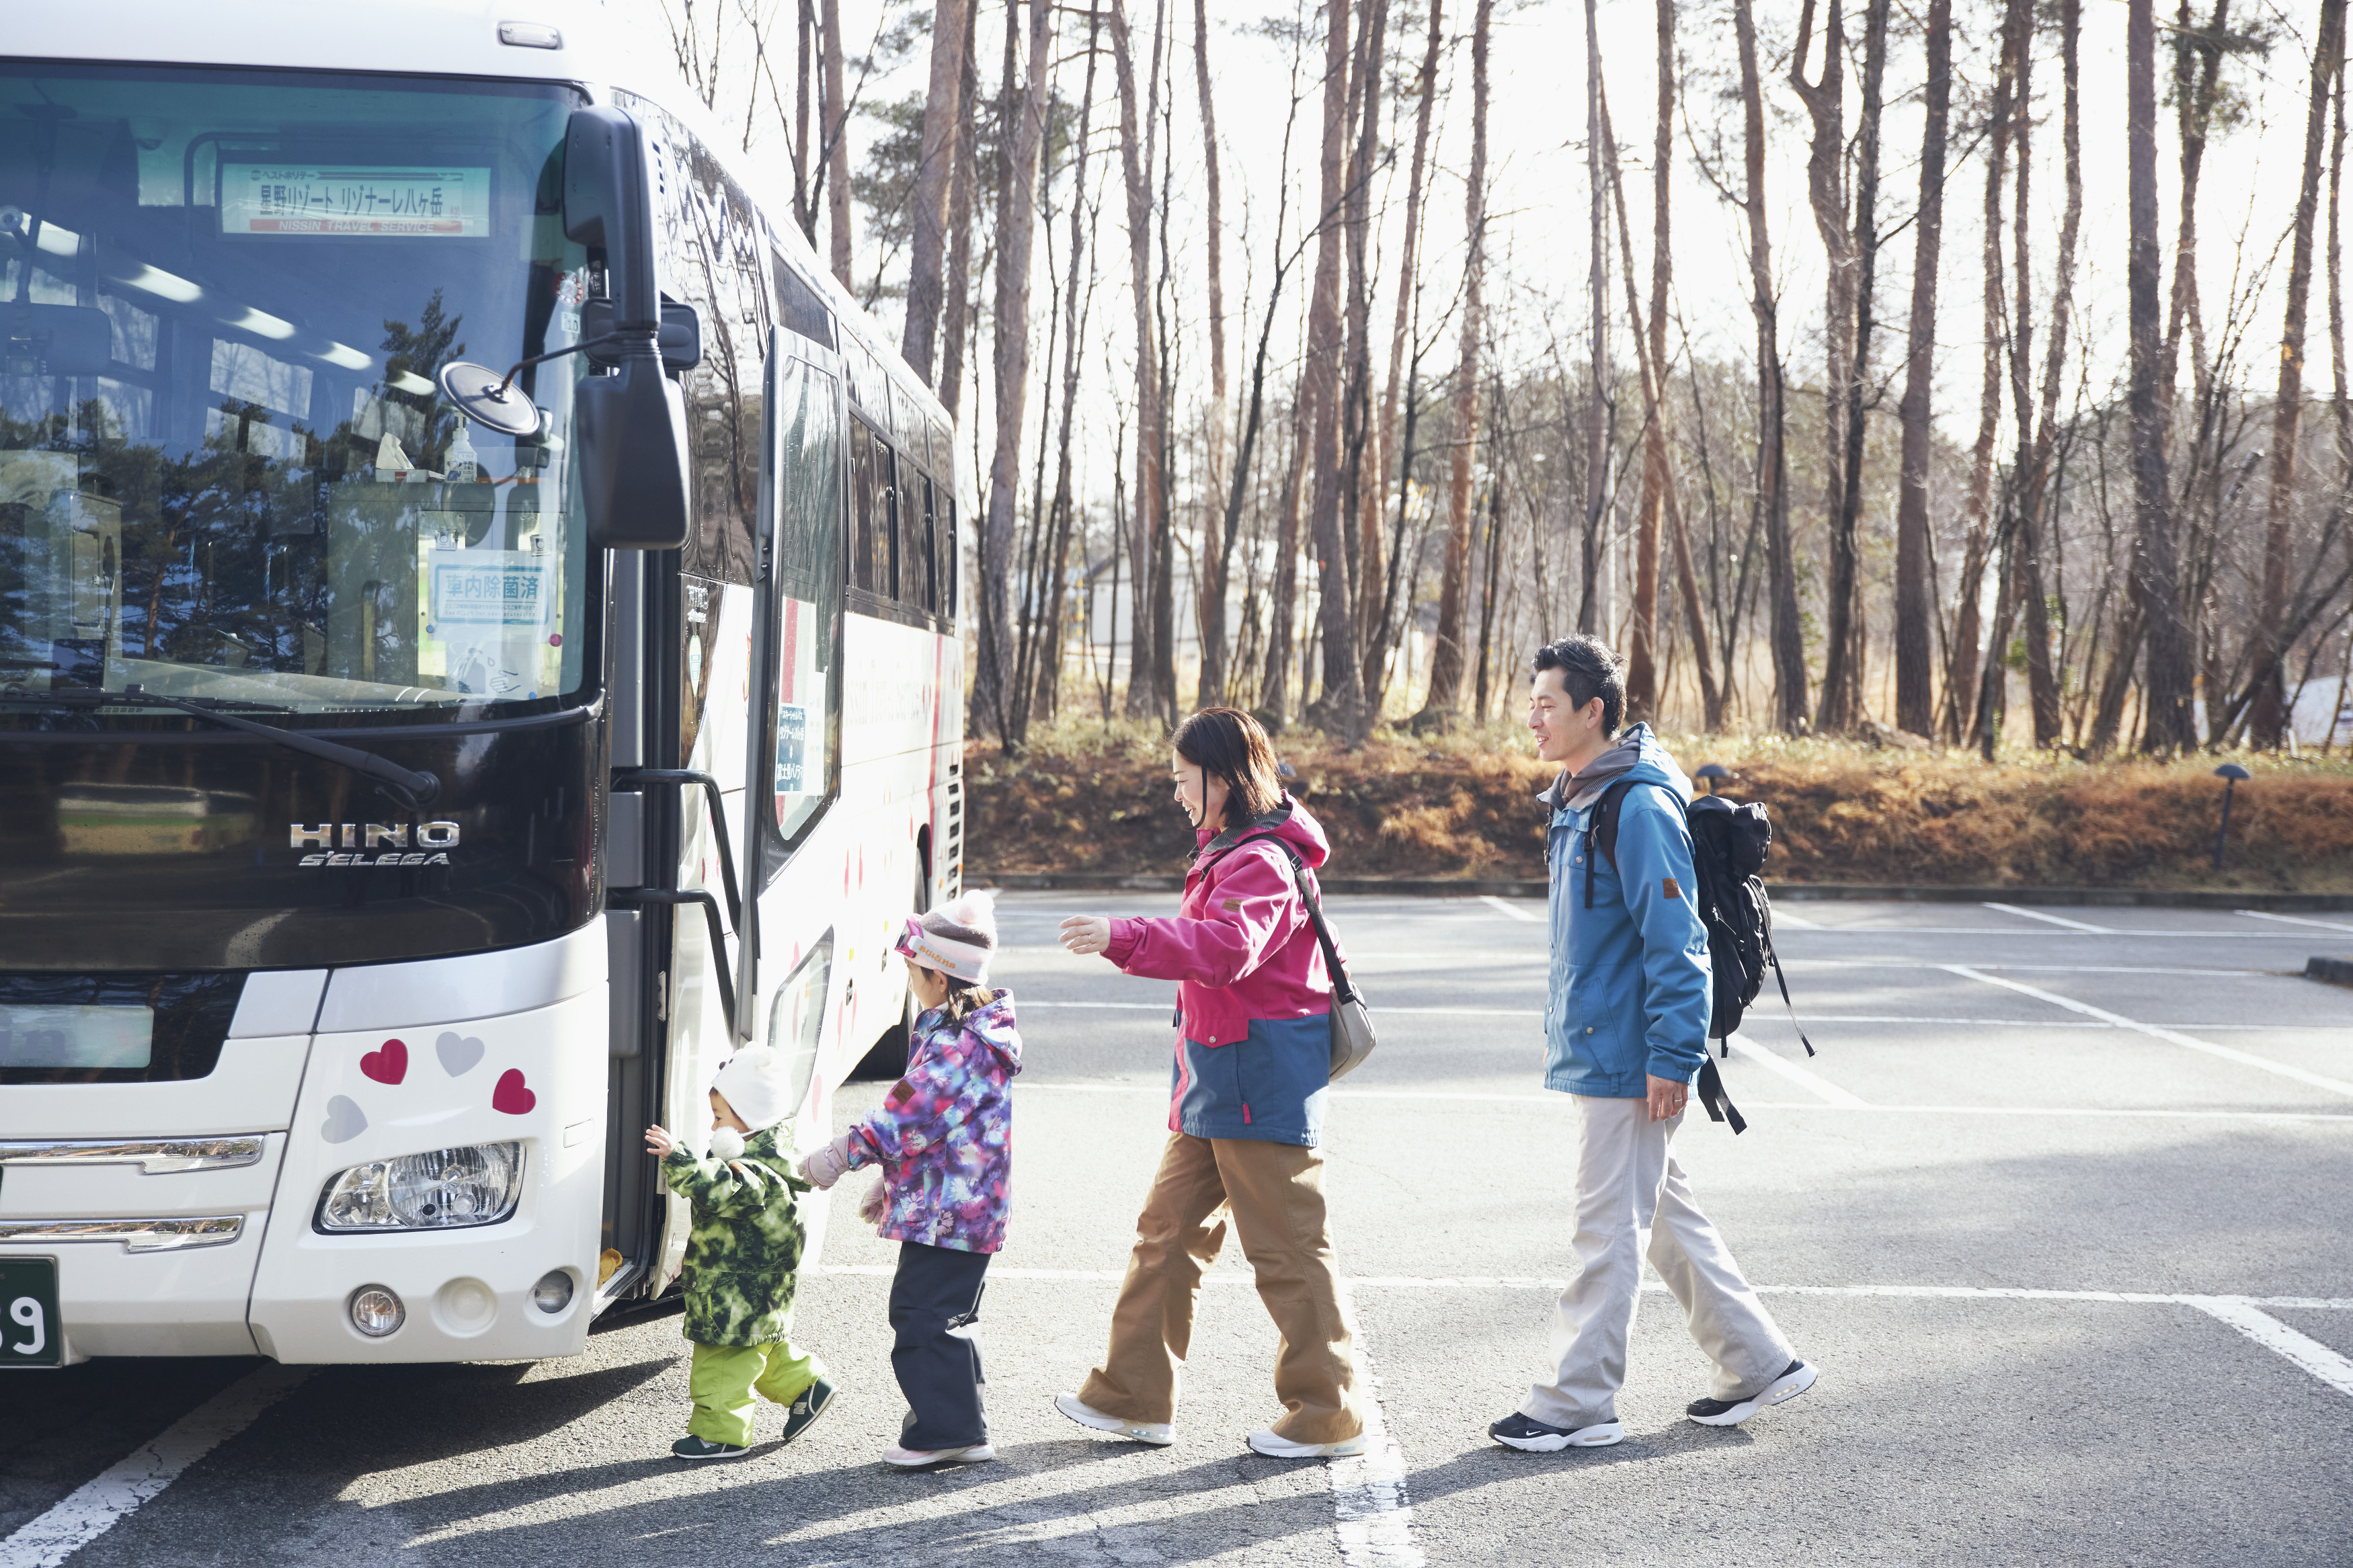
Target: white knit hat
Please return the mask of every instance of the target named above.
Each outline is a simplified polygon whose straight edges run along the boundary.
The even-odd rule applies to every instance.
[[[985,984],[988,964],[997,942],[993,892],[971,891],[923,915],[908,917],[893,950],[914,963],[971,985]]]
[[[738,1051],[721,1067],[712,1086],[736,1115],[754,1133],[782,1121],[793,1109],[787,1101],[790,1087],[777,1052],[765,1045],[750,1045]]]

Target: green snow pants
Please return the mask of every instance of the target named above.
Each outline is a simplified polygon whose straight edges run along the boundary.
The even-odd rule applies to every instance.
[[[693,1343],[690,1386],[693,1407],[688,1433],[710,1442],[747,1447],[753,1441],[754,1394],[786,1406],[826,1372],[817,1356],[800,1352],[786,1340],[749,1347]]]

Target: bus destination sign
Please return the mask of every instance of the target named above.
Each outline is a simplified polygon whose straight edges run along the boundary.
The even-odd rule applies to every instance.
[[[489,234],[489,168],[428,168],[346,165],[334,167],[228,163],[222,166],[219,213],[224,235],[447,237],[486,237]]]

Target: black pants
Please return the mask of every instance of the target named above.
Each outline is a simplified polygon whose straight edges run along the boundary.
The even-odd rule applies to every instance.
[[[892,1363],[911,1411],[900,1441],[907,1449],[928,1451],[968,1447],[987,1441],[980,1392],[983,1377],[978,1345],[955,1331],[976,1321],[990,1256],[903,1241],[890,1299],[890,1318],[894,1335]]]

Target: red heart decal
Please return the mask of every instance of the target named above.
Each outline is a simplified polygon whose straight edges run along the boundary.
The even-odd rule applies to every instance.
[[[400,1084],[404,1079],[408,1062],[407,1049],[402,1039],[388,1039],[376,1050],[364,1054],[358,1064],[364,1075],[374,1080],[389,1086]]]
[[[492,1109],[500,1112],[514,1115],[526,1114],[535,1107],[537,1095],[526,1086],[524,1075],[520,1069],[509,1068],[497,1080],[491,1099]]]

